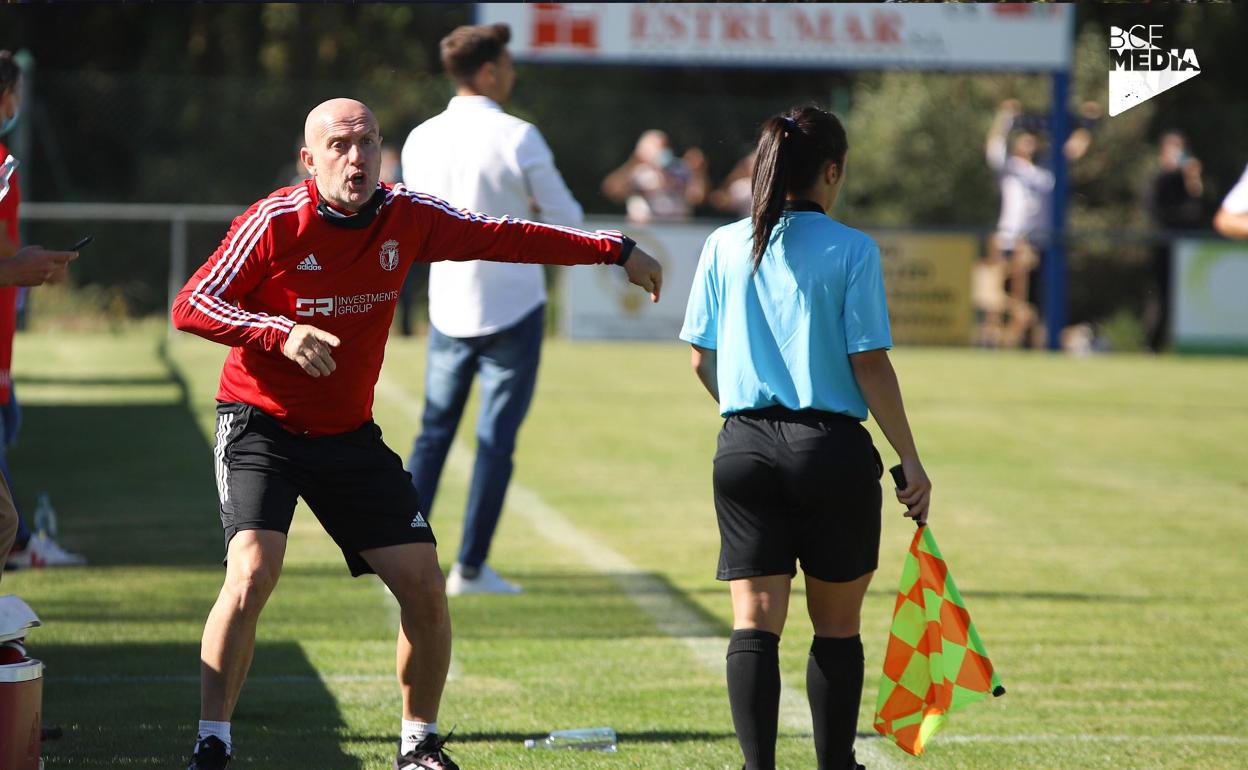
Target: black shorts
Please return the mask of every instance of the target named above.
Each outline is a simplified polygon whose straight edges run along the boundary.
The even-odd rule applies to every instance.
[[[238,531],[260,529],[288,533],[298,497],[302,497],[342,552],[353,576],[374,572],[359,552],[375,548],[410,543],[437,543],[428,522],[420,512],[413,483],[400,458],[383,443],[381,429],[371,420],[352,432],[320,437],[309,437],[288,431],[270,416],[249,404],[219,403],[214,455],[221,516],[226,546]]]
[[[848,582],[876,569],[880,542],[882,493],[879,481],[884,469],[867,430],[853,417],[811,410],[793,411],[781,407],[730,414],[720,431],[713,473],[714,497],[721,538],[718,580],[783,574],[796,575],[797,562],[807,575],[829,582]]]

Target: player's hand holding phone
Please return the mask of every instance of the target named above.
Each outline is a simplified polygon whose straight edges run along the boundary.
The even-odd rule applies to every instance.
[[[65,251],[48,250],[38,245],[30,245],[19,250],[9,259],[0,261],[0,285],[39,286],[63,272],[69,262],[77,258],[77,250]]]

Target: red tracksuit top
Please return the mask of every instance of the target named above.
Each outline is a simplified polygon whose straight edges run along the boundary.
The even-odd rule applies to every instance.
[[[279,189],[235,219],[220,246],[177,295],[172,312],[174,327],[232,347],[223,366],[217,401],[249,403],[278,420],[290,430],[315,436],[350,432],[371,419],[374,388],[379,377],[388,333],[404,279],[412,262],[485,260],[573,265],[613,263],[620,257],[626,239],[617,231],[590,232],[456,209],[440,199],[396,185],[379,185],[385,199],[369,225],[353,228],[334,218],[320,203],[314,179],[300,185]],[[342,344],[331,352],[338,367],[328,376],[313,378],[280,351],[295,324],[308,324],[337,335]]]

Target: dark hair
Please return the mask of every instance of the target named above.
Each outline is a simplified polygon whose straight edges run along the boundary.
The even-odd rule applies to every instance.
[[[4,94],[15,88],[21,76],[21,70],[10,51],[6,50],[0,50],[0,94]]]
[[[848,144],[845,131],[840,121],[833,113],[808,105],[768,119],[762,126],[752,179],[753,269],[757,271],[775,226],[779,220],[787,193],[800,193],[810,189],[829,160],[843,173]]]
[[[466,84],[474,77],[484,64],[497,61],[503,52],[511,37],[510,27],[505,22],[491,25],[459,26],[440,41],[440,52],[442,64],[450,76],[462,84]]]

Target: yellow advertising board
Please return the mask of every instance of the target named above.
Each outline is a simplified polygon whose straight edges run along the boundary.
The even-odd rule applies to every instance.
[[[980,250],[979,240],[973,235],[924,233],[914,234],[872,234],[880,248],[893,339],[895,344],[967,345],[972,342],[974,313],[971,295],[972,270]]]

